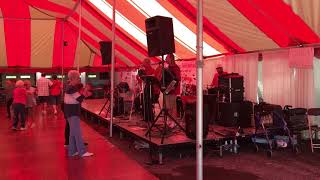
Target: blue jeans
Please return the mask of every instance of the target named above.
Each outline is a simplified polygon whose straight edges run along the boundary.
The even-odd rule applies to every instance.
[[[24,128],[25,126],[25,121],[26,119],[25,114],[26,108],[25,110],[25,105],[20,103],[15,103],[13,104],[14,116],[14,121],[13,125],[16,129],[20,118],[21,124],[21,128]]]
[[[86,151],[86,149],[83,141],[82,136],[80,125],[80,117],[78,116],[70,116],[72,117],[68,117],[67,120],[70,126],[69,147],[68,145],[68,155],[71,156],[75,153],[78,152],[81,157]]]

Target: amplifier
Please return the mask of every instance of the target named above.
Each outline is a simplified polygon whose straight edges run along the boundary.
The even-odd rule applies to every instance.
[[[234,89],[240,89],[244,87],[243,83],[244,77],[236,73],[230,73],[232,74],[228,74],[219,76],[218,83],[219,87],[221,86],[228,87]]]
[[[224,94],[226,98],[226,102],[239,102],[243,101],[244,97],[244,77],[236,73],[232,73],[232,74],[223,75],[219,77],[218,84],[220,89],[221,94]]]

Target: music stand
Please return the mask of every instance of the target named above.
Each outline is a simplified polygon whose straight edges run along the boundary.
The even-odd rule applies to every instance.
[[[143,80],[145,84],[143,91],[143,115],[144,121],[148,122],[152,122],[154,118],[152,110],[152,84],[160,83],[159,82],[159,81],[155,76],[149,75],[144,75],[139,77]]]
[[[167,123],[168,117],[183,131],[185,132],[185,130],[174,118],[168,111],[167,107],[166,106],[166,95],[168,94],[165,94],[166,87],[165,86],[165,79],[164,59],[164,55],[161,55],[162,59],[161,63],[162,65],[162,79],[161,90],[163,93],[163,105],[161,110],[154,121],[153,122],[147,131],[145,135],[146,136],[150,135],[152,129],[155,125],[163,113],[164,123],[164,128],[162,131],[158,128],[160,130],[161,134],[161,144],[163,144],[165,135],[166,135],[167,127],[168,126]]]

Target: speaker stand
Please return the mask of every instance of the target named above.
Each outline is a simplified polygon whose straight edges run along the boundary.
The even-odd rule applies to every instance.
[[[148,136],[151,138],[150,132],[151,134],[152,129],[156,124],[159,119],[160,119],[161,115],[163,115],[164,121],[164,127],[162,131],[160,131],[161,133],[161,144],[165,143],[164,142],[164,138],[167,133],[168,119],[169,117],[182,131],[186,132],[184,128],[180,125],[168,111],[167,107],[166,106],[166,95],[167,94],[163,93],[163,105],[161,110],[154,121],[153,122],[147,131],[145,135],[146,136],[150,135]],[[164,90],[166,89],[165,84],[165,79],[164,74],[165,76],[164,69],[164,55],[162,55],[162,80],[163,80],[161,89]]]

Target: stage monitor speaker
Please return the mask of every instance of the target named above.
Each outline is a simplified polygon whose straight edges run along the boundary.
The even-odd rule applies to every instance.
[[[172,18],[160,16],[155,16],[145,20],[146,32],[147,37],[148,53],[149,57],[165,55],[166,54],[174,53],[175,51],[174,36]]]
[[[102,61],[102,65],[106,65],[111,64],[111,54],[112,42],[110,41],[101,41],[99,42],[100,46],[100,49]]]
[[[252,102],[248,101],[243,101],[240,106],[239,121],[238,125],[242,128],[246,128],[255,126],[254,125],[253,116],[253,106]]]
[[[236,127],[240,126],[242,128],[252,127],[252,123],[253,109],[252,103],[249,101],[244,101],[244,102],[224,103],[219,103],[219,109],[220,117],[217,121],[217,124],[227,127]]]
[[[220,115],[216,122],[218,123],[216,124],[226,127],[237,127],[239,123],[240,105],[240,103],[219,103],[219,113]]]

